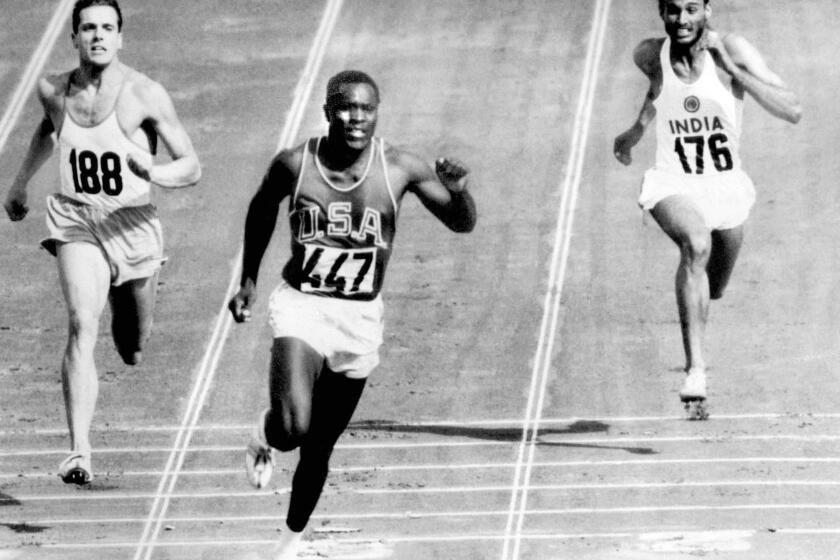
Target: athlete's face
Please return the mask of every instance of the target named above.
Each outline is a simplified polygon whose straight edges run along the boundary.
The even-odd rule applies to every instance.
[[[373,136],[377,124],[378,98],[375,90],[368,83],[351,83],[341,85],[338,94],[334,95],[325,106],[326,117],[329,123],[329,134],[332,140],[342,141],[349,148],[360,151],[367,147]]]
[[[84,9],[80,13],[80,19],[78,31],[72,35],[74,45],[78,51],[82,61],[98,66],[105,66],[113,61],[122,45],[122,36],[119,29],[117,12],[111,6],[95,5]]]
[[[672,41],[684,45],[691,45],[701,37],[711,10],[708,4],[702,0],[665,0],[661,7],[661,16],[664,22],[666,32]]]

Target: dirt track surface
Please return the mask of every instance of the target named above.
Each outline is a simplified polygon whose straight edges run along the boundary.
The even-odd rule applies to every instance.
[[[759,47],[771,65],[802,96],[806,116],[796,128],[776,120],[747,100],[742,158],[760,193],[730,290],[712,309],[707,341],[711,420],[687,423],[677,400],[683,356],[672,286],[678,252],[651,221],[643,222],[635,203],[638,183],[653,157],[653,136],[645,138],[628,169],[611,159],[612,140],[637,113],[646,87],[629,54],[641,38],[662,34],[652,2],[613,0],[608,14],[589,122],[575,125],[594,11],[601,1],[460,1],[346,0],[332,32],[296,141],[323,132],[322,101],[326,77],[343,68],[360,67],[375,77],[383,89],[379,134],[430,159],[449,154],[469,162],[480,222],[471,236],[452,235],[411,199],[404,207],[386,286],[386,339],[381,362],[333,459],[333,470],[309,531],[306,558],[485,559],[521,559],[834,558],[840,541],[840,427],[838,361],[838,164],[835,92],[840,84],[831,60],[818,54],[836,41],[830,0],[802,0],[769,10],[738,0],[714,6],[717,28],[738,31]],[[322,2],[149,1],[124,5],[126,46],[121,59],[166,85],[202,159],[205,179],[193,190],[154,192],[164,225],[169,261],[163,270],[154,333],[141,367],[121,365],[104,320],[97,357],[101,383],[94,435],[96,480],[87,488],[66,487],[53,474],[68,445],[58,372],[66,319],[53,261],[37,244],[45,232],[43,197],[54,189],[56,161],[49,162],[30,187],[32,213],[18,225],[0,218],[0,543],[0,560],[56,558],[212,559],[266,553],[283,525],[294,455],[281,458],[270,489],[257,492],[246,485],[241,458],[251,424],[265,404],[269,336],[263,307],[287,254],[288,229],[281,223],[261,272],[260,303],[252,324],[233,327],[221,346],[214,334],[241,237],[246,205],[275,149],[324,9]],[[11,48],[0,56],[0,101],[10,97],[55,5],[39,0],[6,13],[0,37]],[[32,96],[0,157],[0,183],[4,197],[40,114]],[[182,436],[194,386],[209,374],[202,362],[214,345],[221,350],[178,469],[166,468]],[[587,132],[572,224],[559,220],[576,133]],[[571,226],[561,293],[549,287],[560,223]],[[44,69],[57,72],[74,65],[66,29]],[[549,293],[556,293],[557,328],[541,331]],[[531,382],[544,361],[544,390]],[[532,441],[522,427],[527,420],[538,431]]]

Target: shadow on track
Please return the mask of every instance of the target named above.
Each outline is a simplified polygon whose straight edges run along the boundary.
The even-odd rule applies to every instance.
[[[348,431],[368,431],[433,434],[449,437],[462,437],[514,443],[523,441],[523,431],[522,427],[499,428],[462,426],[403,424],[388,420],[364,420],[349,423]],[[555,429],[542,428],[537,430],[537,445],[581,448],[612,449],[643,455],[657,454],[658,452],[648,447],[634,447],[568,442],[544,441],[544,437],[576,434],[603,433],[608,431],[610,425],[597,421],[579,420],[563,428]],[[530,430],[528,436],[529,440],[531,436]]]

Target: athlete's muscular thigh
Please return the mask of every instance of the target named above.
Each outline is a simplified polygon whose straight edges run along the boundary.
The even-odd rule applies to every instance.
[[[110,281],[110,271],[106,260],[99,247],[88,242],[72,242],[57,244],[57,260],[60,282],[67,306],[70,320],[71,336],[85,330],[94,337],[98,329],[98,321],[106,302]]]
[[[286,450],[296,448],[309,430],[312,411],[312,402],[315,383],[324,365],[324,358],[310,346],[300,339],[288,337],[274,339],[271,358],[270,381],[271,413],[269,417],[266,433],[269,444],[278,449]]]
[[[664,232],[679,246],[684,255],[692,260],[705,262],[708,258],[711,247],[711,233],[700,212],[692,201],[682,196],[671,196],[662,200],[652,209],[651,213]]]

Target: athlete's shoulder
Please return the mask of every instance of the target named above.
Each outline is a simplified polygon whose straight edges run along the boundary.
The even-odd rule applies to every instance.
[[[72,70],[67,72],[47,74],[43,76],[38,80],[37,87],[38,98],[45,107],[51,108],[61,106],[63,98],[67,90],[68,84],[71,78]]]
[[[718,32],[721,41],[727,52],[736,64],[743,64],[747,63],[756,56],[760,56],[757,48],[744,37],[736,33],[728,33]]]
[[[641,41],[635,48],[633,52],[633,60],[637,67],[644,73],[649,76],[654,76],[661,72],[660,54],[665,40],[664,38],[648,38]]]
[[[287,182],[298,177],[303,160],[304,152],[309,149],[309,139],[293,147],[280,150],[272,159],[268,167],[266,176],[269,181],[273,183],[279,182]]]
[[[141,72],[130,67],[123,65],[124,80],[125,80],[123,88],[125,91],[144,104],[153,107],[160,102],[164,100],[169,100],[169,95],[163,85]]]
[[[411,178],[414,179],[426,174],[426,171],[431,169],[425,161],[417,154],[403,147],[389,144],[385,144],[385,158],[389,166],[403,172]]]

